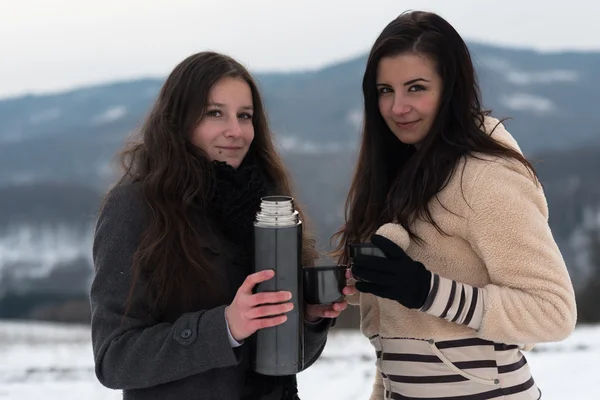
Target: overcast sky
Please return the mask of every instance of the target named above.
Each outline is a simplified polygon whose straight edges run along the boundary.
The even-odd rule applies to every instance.
[[[600,50],[600,2],[591,0],[505,0],[501,1],[459,0],[212,0],[0,0],[0,97],[61,90],[82,85],[141,76],[165,76],[181,60],[194,52],[209,49],[225,52],[240,60],[253,71],[313,69],[366,52],[383,27],[405,9],[423,9],[437,12],[450,21],[466,39],[550,51],[566,49],[581,50]]]

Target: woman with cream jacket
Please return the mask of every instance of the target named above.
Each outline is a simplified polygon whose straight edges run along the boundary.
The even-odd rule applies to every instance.
[[[523,353],[539,342],[559,341],[571,334],[576,322],[575,298],[569,274],[548,225],[548,209],[543,190],[532,167],[502,123],[482,110],[479,92],[468,49],[456,31],[438,15],[418,11],[400,15],[385,28],[371,50],[363,80],[365,121],[359,159],[347,203],[346,224],[338,233],[340,240],[337,254],[342,262],[348,262],[350,244],[370,241],[386,256],[358,255],[352,259],[352,280],[360,293],[348,301],[361,306],[361,331],[369,338],[376,351],[378,369],[371,399],[455,399],[468,400],[493,399],[514,400],[542,398]]]

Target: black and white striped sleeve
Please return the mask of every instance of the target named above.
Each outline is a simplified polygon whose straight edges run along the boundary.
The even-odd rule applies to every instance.
[[[459,324],[465,325],[473,329],[479,330],[483,317],[485,297],[485,290],[442,277],[436,274],[432,273],[430,293],[421,310],[427,313],[447,320]]]

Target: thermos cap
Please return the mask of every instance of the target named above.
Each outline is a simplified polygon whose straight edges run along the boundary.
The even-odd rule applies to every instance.
[[[293,198],[289,196],[267,196],[262,198],[261,199],[260,210],[256,217],[255,225],[265,227],[285,227],[294,226],[299,223],[299,213],[294,209]]]

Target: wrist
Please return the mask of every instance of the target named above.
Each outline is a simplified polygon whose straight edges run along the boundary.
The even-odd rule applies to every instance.
[[[430,271],[423,267],[419,284],[416,288],[416,292],[415,297],[416,302],[412,308],[417,309],[422,309],[429,298],[433,281],[433,275]]]
[[[238,343],[243,341],[243,338],[240,338],[236,332],[234,330],[230,323],[229,307],[228,305],[225,309],[225,322],[228,334],[228,336],[236,342],[238,342]]]

